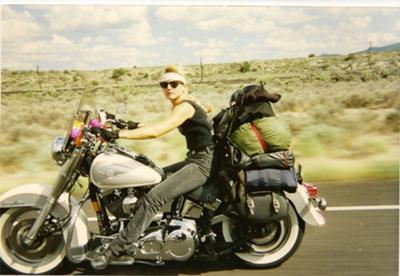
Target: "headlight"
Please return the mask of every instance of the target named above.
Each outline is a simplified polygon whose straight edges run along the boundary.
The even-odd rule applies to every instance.
[[[56,136],[58,137],[55,137],[52,143],[52,147],[51,151],[53,160],[60,166],[64,164],[66,160],[65,154],[62,149],[64,144],[65,138],[60,136]]]

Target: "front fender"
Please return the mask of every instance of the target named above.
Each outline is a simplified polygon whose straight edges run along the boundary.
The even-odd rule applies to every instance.
[[[285,192],[286,197],[290,200],[300,217],[308,224],[315,226],[321,226],[325,224],[325,219],[320,212],[318,208],[313,205],[309,198],[307,190],[304,186],[298,185],[296,193],[289,193]]]
[[[52,214],[62,218],[70,214],[72,219],[63,230],[64,239],[67,245],[67,256],[70,261],[79,262],[85,258],[85,253],[90,237],[90,233],[88,227],[88,223],[86,214],[82,209],[78,209],[79,205],[77,200],[71,196],[71,209],[69,202],[69,193],[62,193],[52,211]],[[42,208],[47,200],[53,186],[41,184],[28,184],[26,185],[19,186],[0,195],[0,214],[3,209],[29,207],[35,207]]]

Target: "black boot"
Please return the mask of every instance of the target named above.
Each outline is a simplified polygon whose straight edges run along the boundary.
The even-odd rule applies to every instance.
[[[94,251],[91,261],[91,266],[95,269],[100,270],[104,269],[110,264],[112,260],[116,259],[116,257],[113,252],[109,246],[109,244],[105,244],[100,246]]]

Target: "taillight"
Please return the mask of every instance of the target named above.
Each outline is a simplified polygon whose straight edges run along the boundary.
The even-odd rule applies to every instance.
[[[307,189],[308,193],[311,198],[317,198],[318,196],[318,189],[315,185],[308,183],[303,182],[303,184],[302,185]]]

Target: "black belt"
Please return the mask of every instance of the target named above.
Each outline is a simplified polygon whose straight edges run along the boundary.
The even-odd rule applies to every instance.
[[[188,154],[192,155],[197,153],[204,152],[210,153],[213,152],[213,151],[215,147],[214,145],[210,145],[208,146],[207,146],[191,150],[188,151]]]

